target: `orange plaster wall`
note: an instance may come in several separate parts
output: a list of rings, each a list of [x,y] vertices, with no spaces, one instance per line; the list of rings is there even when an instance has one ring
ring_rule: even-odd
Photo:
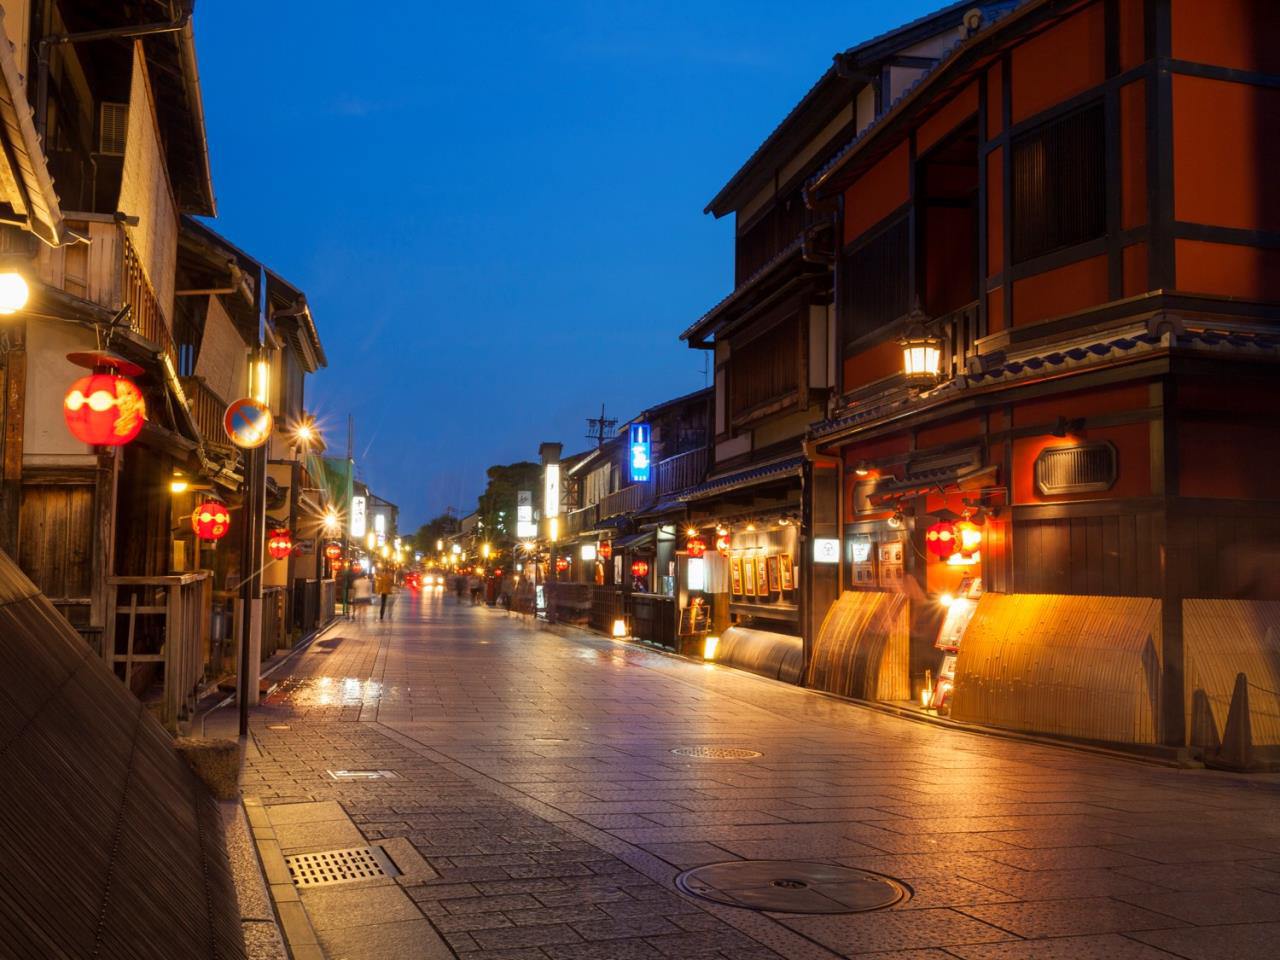
[[[986,73],[987,93],[987,139],[993,139],[1001,132],[1003,125],[1002,92],[1003,88],[1002,65],[996,62]]]
[[[1108,491],[1042,496],[1034,489],[1034,460],[1044,448],[1071,444],[1074,438],[1063,438],[1050,435],[1020,438],[1013,441],[1012,462],[1012,490],[1015,503],[1028,503],[1142,497],[1151,495],[1151,481],[1149,423],[1141,422],[1101,428],[1089,428],[1077,442],[1109,441],[1115,446],[1117,455],[1117,481]]]
[[[1124,230],[1147,223],[1147,130],[1145,82],[1140,80],[1121,87],[1119,94],[1121,156],[1121,223]]]
[[[995,276],[1001,273],[1004,268],[1003,253],[1003,198],[1002,185],[1003,147],[994,150],[989,154],[987,164],[987,207],[988,276]]]
[[[875,164],[846,190],[844,214],[844,242],[849,243],[909,200],[909,145],[904,142]]]
[[[1179,494],[1191,497],[1273,500],[1276,496],[1276,477],[1280,469],[1280,427],[1267,427],[1256,424],[1241,424],[1224,421],[1182,421],[1177,425]]]
[[[879,379],[901,372],[903,367],[903,355],[901,346],[894,340],[890,340],[855,354],[845,359],[843,371],[844,375],[843,390],[848,392]]]
[[[976,113],[978,106],[978,94],[977,81],[973,81],[918,128],[916,136],[916,152],[918,157]]]
[[[1011,54],[1012,92],[1012,114],[1015,123],[1101,83],[1105,80],[1105,20],[1103,3],[1095,2],[1042,34],[1015,48]]]
[[[1280,34],[1280,5],[1272,0],[1192,0],[1171,0],[1171,29],[1173,58],[1250,71],[1280,73],[1280,50],[1275,40]]]
[[[1119,34],[1119,63],[1121,70],[1127,70],[1145,61],[1144,0],[1119,0],[1118,8]]]
[[[918,450],[925,451],[934,446],[971,439],[976,440],[982,436],[982,420],[977,417],[970,417],[923,429],[918,432],[916,444]]]
[[[1004,290],[1002,286],[988,291],[987,298],[987,323],[988,333],[996,333],[1004,330]]]
[[[1125,247],[1122,252],[1123,274],[1123,296],[1127,298],[1139,295],[1147,291],[1150,286],[1148,272],[1148,254],[1146,242],[1138,242]]]
[[[1280,230],[1280,191],[1276,185],[1276,172],[1280,164],[1280,90],[1174,74],[1173,83],[1174,211],[1178,220],[1244,229]]]
[[[1071,313],[1108,302],[1108,267],[1106,255],[1101,255],[1016,281],[1013,292],[1013,325],[1017,326]]]
[[[1175,243],[1176,289],[1183,292],[1237,297],[1251,300],[1280,301],[1280,250],[1238,245],[1179,239]]]
[[[1150,406],[1147,385],[1136,383],[1096,390],[1064,394],[1031,401],[1025,401],[1015,406],[1013,424],[1016,428],[1051,423],[1060,416],[1070,419],[1093,416],[1101,414],[1145,409]]]

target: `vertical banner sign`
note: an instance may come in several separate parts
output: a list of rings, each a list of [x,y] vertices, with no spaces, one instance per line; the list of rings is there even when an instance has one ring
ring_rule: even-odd
[[[560,500],[560,467],[558,463],[552,463],[545,466],[544,479],[544,516],[548,518],[554,518],[559,516]]]
[[[537,537],[537,528],[533,518],[533,492],[526,490],[517,491],[517,538],[522,539],[532,539]]]
[[[637,423],[630,426],[630,466],[631,482],[636,483],[650,481],[650,425],[646,423]]]
[[[351,513],[350,526],[351,538],[355,540],[361,540],[365,537],[367,532],[366,501],[365,497],[354,495],[351,499]]]

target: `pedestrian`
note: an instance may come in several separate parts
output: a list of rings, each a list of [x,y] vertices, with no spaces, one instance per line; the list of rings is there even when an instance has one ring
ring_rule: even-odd
[[[388,596],[392,592],[393,586],[391,574],[387,571],[383,570],[379,570],[375,576],[374,590],[380,597],[380,608],[379,619],[381,620],[385,618]]]
[[[470,578],[469,582],[472,605],[477,605],[481,602],[482,586],[482,582],[479,577],[473,574]]]
[[[466,588],[466,580],[461,574],[455,577],[455,590],[457,602],[460,604]]]

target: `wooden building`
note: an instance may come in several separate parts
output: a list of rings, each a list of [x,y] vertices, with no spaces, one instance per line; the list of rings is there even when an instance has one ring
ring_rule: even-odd
[[[834,580],[814,575],[808,513],[815,503],[825,510],[834,499],[835,473],[822,460],[805,459],[804,443],[809,427],[826,419],[841,376],[841,346],[833,302],[839,226],[834,211],[805,204],[805,183],[937,64],[965,30],[965,19],[1010,7],[1010,3],[957,3],[835,55],[831,66],[706,207],[708,213],[736,218],[734,290],[680,335],[690,347],[710,351],[714,359],[713,455],[706,481],[688,496],[688,524],[707,542],[727,537],[729,573],[724,577],[725,595],[717,605],[716,628],[734,632],[724,651],[733,658],[739,646],[752,648],[746,659],[771,656],[758,648],[779,647],[789,662],[799,662],[802,639],[813,635],[835,593]],[[757,560],[765,578],[755,576]]]
[[[1273,176],[1280,150],[1280,11],[1266,0],[1029,0],[971,21],[951,49],[807,182],[808,215],[830,210],[837,220],[833,400],[829,419],[811,429],[807,462],[837,479],[815,502],[811,535],[840,543],[836,562],[821,569],[831,604],[809,665],[811,682],[857,696],[929,699],[925,681],[947,665],[936,645],[945,600],[963,591],[969,622],[955,637],[953,716],[1094,740],[1214,748],[1223,734],[1238,672],[1248,674],[1255,743],[1280,743],[1273,692],[1280,688],[1280,505],[1274,482],[1280,406],[1280,208]],[[930,533],[964,518],[974,549],[944,557],[930,552]]]

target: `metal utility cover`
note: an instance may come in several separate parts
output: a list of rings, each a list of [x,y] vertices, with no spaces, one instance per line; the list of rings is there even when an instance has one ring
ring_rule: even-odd
[[[286,857],[286,863],[295,887],[308,888],[396,875],[398,871],[380,847],[372,846],[303,854]]]
[[[331,779],[342,781],[363,781],[399,779],[398,773],[388,770],[328,770],[327,772]]]
[[[684,872],[675,879],[678,888],[696,897],[727,905],[763,911],[803,914],[837,914],[862,912],[888,908],[907,898],[911,890],[904,884],[884,875],[824,863],[768,860],[741,860],[707,865]]]
[[[748,759],[762,756],[762,752],[743,748],[702,746],[677,747],[670,751],[673,755],[702,759]]]

